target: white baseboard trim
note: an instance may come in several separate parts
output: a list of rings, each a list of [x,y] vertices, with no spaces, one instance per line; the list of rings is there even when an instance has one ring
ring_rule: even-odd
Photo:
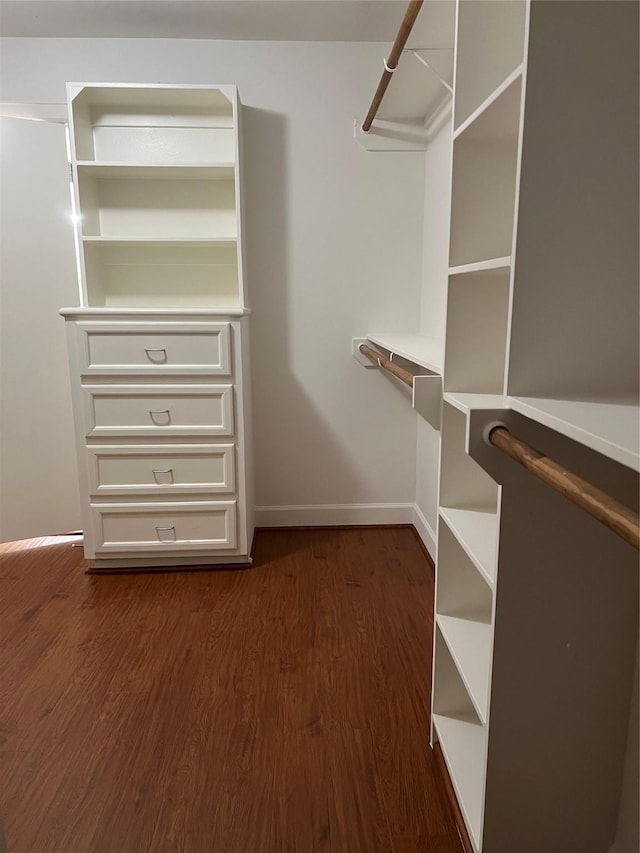
[[[422,511],[418,505],[414,503],[413,508],[413,517],[412,522],[430,556],[435,564],[436,554],[436,549],[437,537]]]
[[[399,504],[383,504],[311,505],[256,507],[256,527],[336,526],[365,525],[414,524],[414,504]]]

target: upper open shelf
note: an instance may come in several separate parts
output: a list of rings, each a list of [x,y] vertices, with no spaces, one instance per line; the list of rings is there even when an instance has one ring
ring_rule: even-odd
[[[383,349],[430,371],[438,374],[442,373],[443,357],[443,343],[437,339],[415,334],[387,333],[382,332],[378,333],[367,333],[367,339]]]
[[[69,84],[69,92],[72,103],[73,138],[76,160],[148,163],[205,163],[209,162],[232,163],[236,162],[234,122],[234,103],[220,89],[209,87],[151,87],[85,85]]]
[[[458,12],[458,41],[454,127],[459,128],[480,106],[502,82],[524,61],[527,3],[523,0],[482,0],[460,0]]]

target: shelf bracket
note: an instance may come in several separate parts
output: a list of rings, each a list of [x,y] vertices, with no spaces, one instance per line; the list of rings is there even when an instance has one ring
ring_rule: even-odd
[[[416,59],[434,75],[437,79],[447,90],[451,94],[453,94],[453,89],[451,85],[441,77],[441,76],[431,65],[417,50],[411,50],[411,52]]]

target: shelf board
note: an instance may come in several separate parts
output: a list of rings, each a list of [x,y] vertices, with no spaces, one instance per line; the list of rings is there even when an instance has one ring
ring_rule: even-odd
[[[625,400],[616,401],[568,400],[509,396],[506,404],[515,411],[588,447],[617,462],[636,471],[640,471],[640,412],[637,402]]]
[[[449,276],[470,273],[475,273],[492,271],[511,267],[511,256],[496,258],[450,267],[448,271]]]
[[[155,247],[178,248],[182,247],[197,248],[226,248],[237,247],[237,240],[233,238],[166,237],[120,236],[84,236],[82,239],[83,245],[91,245],[109,247]]]
[[[234,180],[235,169],[232,164],[202,163],[183,165],[155,163],[133,163],[94,161],[77,161],[78,175],[86,175],[91,177],[107,179],[142,179],[165,180]]]
[[[457,716],[434,714],[433,723],[458,799],[466,824],[476,848],[480,849],[480,842],[482,823],[484,778],[486,755],[486,731],[472,714],[461,714]]]
[[[497,560],[498,528],[498,517],[495,511],[472,510],[443,507],[440,511],[440,515],[467,555],[489,585],[493,588],[495,584]]]
[[[437,623],[464,684],[482,723],[486,724],[487,719],[491,658],[492,624],[469,618],[462,618],[449,615],[437,614],[436,619]]]
[[[517,94],[518,108],[520,97],[520,86],[513,89],[513,95],[508,90],[522,79],[524,67],[522,63],[507,77],[459,127],[454,130],[453,139],[457,139],[468,130],[477,128],[480,119],[495,106],[494,113],[492,117],[493,131],[492,135],[500,136],[504,128],[511,129],[513,116],[512,111],[515,105],[511,103],[511,98]],[[502,100],[504,108],[503,110],[498,102]]]
[[[443,394],[443,400],[453,406],[467,416],[470,411],[478,409],[503,409],[509,406],[507,399],[504,395],[473,393],[452,392],[448,391]]]
[[[367,333],[367,339],[378,346],[389,351],[402,358],[438,374],[442,374],[443,356],[443,343],[437,339],[413,334],[383,333]]]

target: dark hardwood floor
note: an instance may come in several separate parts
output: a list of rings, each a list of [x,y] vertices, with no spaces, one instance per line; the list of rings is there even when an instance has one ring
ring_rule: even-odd
[[[433,572],[410,528],[262,531],[257,534],[254,566],[246,570],[105,576],[84,575],[82,551],[64,540],[46,539],[0,546],[0,815],[10,853],[316,853],[459,853],[461,846],[428,739]]]

